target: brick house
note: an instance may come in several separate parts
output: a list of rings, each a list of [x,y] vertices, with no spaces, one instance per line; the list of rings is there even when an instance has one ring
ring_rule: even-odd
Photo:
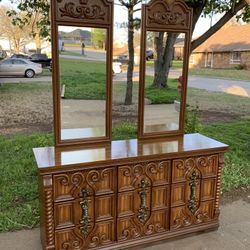
[[[250,24],[246,25],[234,26],[222,28],[193,51],[190,57],[190,68],[234,68],[238,65],[242,65],[245,67],[250,68]]]

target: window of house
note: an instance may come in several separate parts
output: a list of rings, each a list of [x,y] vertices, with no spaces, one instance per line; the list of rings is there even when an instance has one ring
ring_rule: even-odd
[[[233,51],[232,53],[231,51],[231,56],[230,63],[233,64],[240,64],[241,62],[241,52],[237,51]]]

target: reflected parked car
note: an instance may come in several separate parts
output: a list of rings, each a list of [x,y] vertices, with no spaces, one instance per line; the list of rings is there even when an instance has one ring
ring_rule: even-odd
[[[29,60],[32,58],[28,55],[24,54],[13,54],[13,56],[12,54],[10,58],[17,59],[25,59]]]
[[[146,60],[148,61],[154,59],[154,52],[151,50],[147,50],[146,53]]]
[[[11,58],[7,58],[9,59],[5,59],[0,62],[0,76],[24,76],[28,78],[33,78],[34,76],[42,73],[42,67],[40,64],[34,63],[28,60],[19,58],[20,59]]]

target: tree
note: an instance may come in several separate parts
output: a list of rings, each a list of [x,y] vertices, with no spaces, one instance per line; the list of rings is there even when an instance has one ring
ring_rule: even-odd
[[[93,28],[91,33],[91,37],[92,43],[93,45],[98,47],[99,48],[103,48],[101,49],[105,48],[106,40],[106,30],[97,28]]]
[[[9,10],[5,7],[1,6],[0,9],[0,15],[1,35],[2,35],[8,38],[14,48],[15,53],[19,53],[22,47],[26,44],[29,39],[29,31],[25,25],[23,28],[18,27],[20,26],[15,26],[12,21],[12,18],[6,15],[6,12]],[[19,12],[20,18],[21,16]]]
[[[17,6],[18,11],[12,10],[7,11],[7,15],[12,18],[13,24],[21,28],[25,27],[29,27],[30,34],[35,38],[37,53],[41,53],[41,38],[50,38],[50,22],[49,18],[50,2],[49,0],[16,0]],[[23,14],[20,17],[20,11]],[[10,0],[11,3],[14,0]]]
[[[196,39],[192,41],[191,46],[191,52],[200,45],[216,32],[228,22],[231,18],[235,16],[238,20],[241,19],[246,22],[250,21],[250,7],[245,0],[187,0],[187,5],[193,9],[193,28],[192,33],[194,30],[198,19],[202,16],[206,17],[212,14],[216,14],[220,13],[222,16],[218,22],[211,26],[209,30],[202,35]],[[157,53],[157,58],[155,64],[155,72],[153,86],[159,88],[167,87],[167,81],[170,67],[173,56],[173,47],[177,38],[177,34],[173,33],[169,33],[167,38],[164,43],[164,34],[160,34],[158,39],[156,39],[155,44],[156,49]]]
[[[138,20],[134,18],[134,13],[140,9],[135,9],[136,6],[141,3],[142,0],[119,0],[120,4],[128,9],[128,53],[129,59],[128,59],[127,80],[127,84],[125,100],[125,105],[131,105],[132,103],[133,82],[134,61],[134,33],[136,25],[138,25]]]

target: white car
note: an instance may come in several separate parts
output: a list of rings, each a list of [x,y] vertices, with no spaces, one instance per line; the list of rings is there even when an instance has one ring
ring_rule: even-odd
[[[118,74],[122,72],[122,63],[118,62],[113,62],[112,67],[113,74]]]
[[[42,68],[41,64],[31,62],[31,61],[25,59],[17,58],[10,58],[0,61],[0,76],[24,76],[28,78],[33,78],[34,76],[42,73]]]

